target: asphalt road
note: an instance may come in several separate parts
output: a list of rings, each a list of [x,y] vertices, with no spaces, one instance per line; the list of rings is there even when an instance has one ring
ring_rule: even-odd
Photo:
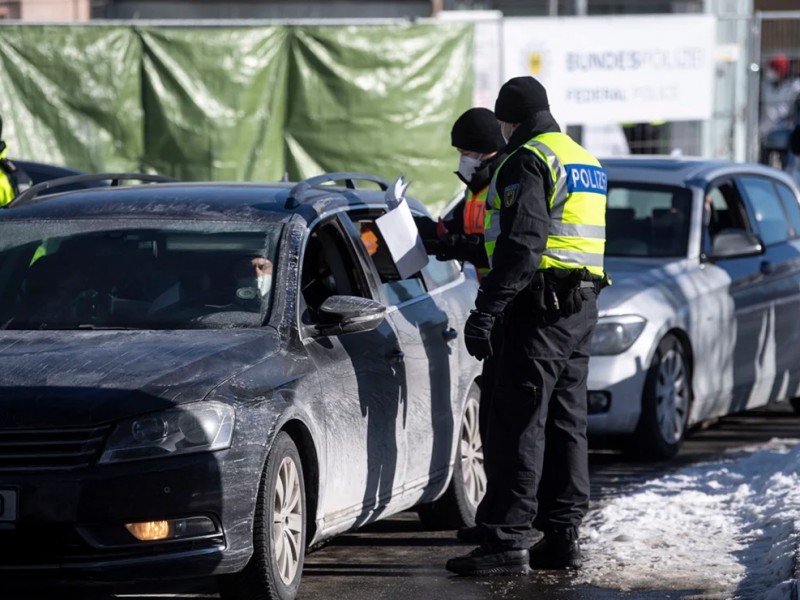
[[[450,576],[444,568],[445,559],[467,552],[471,547],[458,544],[452,531],[426,532],[414,513],[407,512],[366,527],[357,532],[340,536],[307,556],[299,596],[299,600],[442,600],[450,598],[464,600],[537,598],[543,600],[598,600],[628,598],[655,599],[681,598],[708,599],[700,590],[684,589],[623,593],[601,589],[573,582],[570,575],[562,573],[534,574],[518,578],[462,578]],[[787,406],[724,418],[690,436],[676,459],[662,463],[648,463],[626,460],[617,451],[594,448],[591,453],[592,495],[595,506],[608,498],[622,494],[644,480],[753,444],[765,442],[773,438],[800,438],[800,416],[793,414]],[[98,592],[84,588],[47,590],[29,588],[18,592],[0,592],[2,600],[107,600],[119,598],[142,600],[157,598],[218,598],[213,589],[201,584],[166,588],[119,590]]]

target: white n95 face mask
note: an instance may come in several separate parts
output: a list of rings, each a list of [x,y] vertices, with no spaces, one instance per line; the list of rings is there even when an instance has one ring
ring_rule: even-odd
[[[265,297],[269,292],[271,287],[272,277],[271,273],[265,275],[257,276],[256,280],[259,292],[262,297]]]
[[[458,172],[465,181],[469,181],[482,161],[473,157],[462,155],[459,162]]]

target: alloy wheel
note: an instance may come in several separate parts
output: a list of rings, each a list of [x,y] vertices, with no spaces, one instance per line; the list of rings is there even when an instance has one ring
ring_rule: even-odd
[[[484,456],[479,427],[479,402],[474,398],[470,397],[467,402],[461,429],[460,447],[461,455],[461,471],[469,502],[476,508],[486,492],[486,477],[484,465]]]
[[[685,427],[689,402],[689,385],[688,372],[683,355],[677,348],[671,347],[662,356],[659,365],[655,388],[656,404],[656,413],[659,430],[664,441],[671,444],[678,442],[683,436]]]
[[[275,489],[272,531],[272,538],[275,564],[283,582],[288,585],[294,580],[301,558],[303,527],[303,516],[300,481],[296,463],[289,457],[285,457],[279,467]]]

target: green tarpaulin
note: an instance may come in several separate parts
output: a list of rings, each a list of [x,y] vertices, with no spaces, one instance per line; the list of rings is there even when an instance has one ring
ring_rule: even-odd
[[[459,158],[450,144],[449,129],[460,113],[470,106],[473,86],[472,26],[463,24],[400,25],[207,27],[67,26],[0,25],[0,107],[11,156],[88,170],[147,170],[193,180],[277,181],[286,173],[292,181],[329,171],[362,171],[393,179],[401,173],[413,182],[409,193],[432,205],[448,201],[461,186],[452,174]]]

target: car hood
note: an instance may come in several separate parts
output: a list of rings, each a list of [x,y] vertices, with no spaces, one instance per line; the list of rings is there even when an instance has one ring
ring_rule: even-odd
[[[677,274],[687,268],[687,259],[617,258],[605,257],[605,268],[611,279],[612,285],[604,289],[599,297],[599,307],[601,314],[618,308],[637,294],[653,288],[672,285]]]
[[[39,427],[57,423],[61,427],[92,425],[202,399],[213,389],[236,374],[276,353],[279,347],[278,333],[270,328],[254,330],[145,331],[120,331],[88,332],[64,331],[5,331],[0,336],[0,428]]]

